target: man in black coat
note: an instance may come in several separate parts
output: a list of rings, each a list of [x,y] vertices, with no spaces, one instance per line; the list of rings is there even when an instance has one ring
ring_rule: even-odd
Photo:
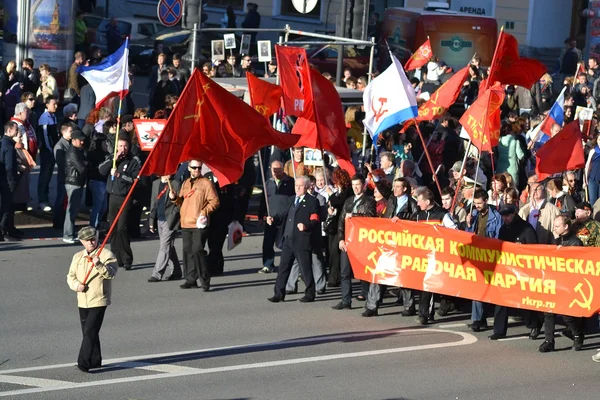
[[[341,293],[342,297],[341,302],[331,308],[338,310],[347,309],[351,309],[352,289],[352,271],[347,252],[345,237],[345,220],[354,216],[371,217],[376,217],[376,201],[364,193],[365,185],[365,180],[364,176],[357,174],[352,177],[352,188],[354,195],[346,200],[342,208],[342,212],[339,218],[338,227],[339,247],[341,251],[340,256],[341,284]],[[363,285],[363,292],[367,293],[369,285],[366,281]]]
[[[10,121],[4,124],[4,135],[0,140],[0,241],[4,241],[4,237],[10,237],[16,239],[21,239],[22,235],[15,230],[14,223],[14,211],[12,208],[12,203],[13,195],[18,183],[17,166],[17,155],[13,138],[18,134],[18,128],[16,122]]]
[[[564,246],[572,246],[583,247],[583,243],[572,229],[572,222],[567,215],[559,215],[554,219],[553,228],[554,233],[558,236],[556,239],[556,243],[559,247]],[[562,316],[563,320],[568,327],[561,334],[572,340],[572,349],[579,352],[582,348],[584,340],[583,326],[585,318],[568,316]],[[544,313],[544,327],[545,341],[539,346],[538,350],[543,353],[554,351],[555,345],[555,323],[556,315],[552,313]]]
[[[511,204],[503,205],[499,212],[503,220],[503,224],[498,235],[498,239],[509,242],[523,244],[538,244],[537,233],[530,223],[519,217],[517,208]],[[508,320],[508,307],[498,306],[495,307],[494,324],[494,333],[488,338],[491,340],[497,340],[506,337]]]
[[[256,3],[248,2],[247,5],[247,13],[241,25],[242,29],[243,28],[255,29],[260,28],[261,19],[261,15],[257,12],[258,6]],[[257,32],[247,32],[251,35],[251,39],[250,50],[255,48]]]
[[[310,185],[310,179],[305,176],[300,176],[295,181],[295,190],[296,196],[291,198],[284,214],[278,214],[267,217],[267,224],[271,225],[275,222],[282,221],[278,235],[282,242],[282,251],[280,263],[274,290],[274,296],[267,300],[274,302],[279,302],[284,300],[286,293],[286,285],[295,259],[297,259],[302,273],[302,278],[306,286],[305,295],[298,301],[303,302],[310,302],[314,301],[316,293],[312,267],[312,248],[319,246],[320,236],[320,230],[319,203],[317,199],[307,193]]]
[[[269,208],[267,206],[264,195],[262,196],[259,208],[258,219],[260,223],[265,215],[277,215],[284,214],[287,210],[289,198],[294,196],[294,180],[283,172],[283,163],[278,160],[271,161],[271,173],[272,177],[267,180],[265,190],[268,198]],[[262,258],[263,268],[258,271],[260,273],[269,273],[273,272],[275,254],[274,249],[278,228],[281,221],[274,220],[271,225],[265,223],[262,250]]]
[[[223,275],[224,267],[223,246],[228,234],[228,226],[233,220],[237,220],[241,223],[234,215],[236,209],[241,207],[234,197],[234,184],[221,186],[211,170],[203,176],[210,180],[213,184],[219,198],[219,207],[211,214],[210,221],[208,228],[208,236],[207,243],[209,251],[207,258],[211,276]]]
[[[67,212],[63,228],[63,240],[64,242],[73,244],[77,242],[75,231],[75,223],[79,210],[83,194],[83,188],[86,184],[87,178],[88,163],[86,154],[84,148],[84,142],[87,137],[78,128],[71,133],[71,143],[67,151],[65,159],[66,163],[65,172],[65,188],[68,199]]]

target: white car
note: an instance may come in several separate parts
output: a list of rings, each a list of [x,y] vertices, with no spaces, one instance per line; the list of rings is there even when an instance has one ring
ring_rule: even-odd
[[[124,17],[122,18],[117,18],[117,25],[124,41],[128,37],[130,41],[144,39],[152,36],[166,27],[156,20]],[[103,54],[107,54],[107,41],[106,36],[107,28],[110,23],[110,19],[104,19],[98,26],[96,30],[96,39],[93,45],[97,46],[101,49]]]

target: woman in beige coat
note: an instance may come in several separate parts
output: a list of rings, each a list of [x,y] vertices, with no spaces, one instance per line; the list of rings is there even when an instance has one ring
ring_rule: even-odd
[[[77,293],[78,306],[83,337],[78,358],[77,366],[82,372],[87,372],[92,368],[100,368],[102,361],[99,334],[107,306],[111,304],[111,281],[114,277],[118,268],[116,257],[111,251],[104,249],[98,256],[98,233],[95,228],[88,226],[81,229],[78,233],[78,238],[85,249],[74,255],[67,277],[67,282],[70,288]],[[85,279],[89,268],[93,268],[87,280]]]

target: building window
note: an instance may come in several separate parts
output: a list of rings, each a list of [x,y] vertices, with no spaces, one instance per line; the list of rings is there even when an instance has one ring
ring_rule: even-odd
[[[230,5],[235,9],[239,10],[243,10],[244,6],[244,0],[208,0],[207,3],[208,6],[225,8]]]
[[[281,0],[281,15],[304,17],[320,19],[321,13],[321,7],[322,1],[320,0],[314,9],[310,12],[306,14],[303,14],[297,11],[292,2],[292,0]]]

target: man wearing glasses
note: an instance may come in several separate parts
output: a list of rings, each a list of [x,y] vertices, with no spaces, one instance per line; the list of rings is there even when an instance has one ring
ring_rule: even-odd
[[[75,254],[72,260],[67,277],[67,282],[70,289],[76,292],[83,338],[80,349],[77,364],[78,369],[87,373],[89,369],[100,368],[102,363],[101,348],[99,338],[99,334],[107,306],[111,304],[111,282],[117,271],[117,261],[115,256],[111,251],[104,249],[98,255],[98,233],[95,228],[88,226],[81,229],[78,233],[78,238],[85,249]]]
[[[179,286],[183,289],[198,288],[197,280],[200,279],[202,289],[207,293],[210,289],[210,271],[207,264],[205,248],[208,233],[209,217],[219,206],[219,199],[213,184],[209,179],[202,177],[202,162],[198,160],[190,160],[188,166],[190,178],[184,181],[178,194],[172,188],[169,192],[169,198],[179,207],[182,232],[184,274],[187,281]]]
[[[246,55],[244,55],[241,60],[241,64],[239,68],[234,68],[234,77],[246,77],[246,73],[249,72],[253,72],[251,65],[252,60],[251,60],[250,56]]]

